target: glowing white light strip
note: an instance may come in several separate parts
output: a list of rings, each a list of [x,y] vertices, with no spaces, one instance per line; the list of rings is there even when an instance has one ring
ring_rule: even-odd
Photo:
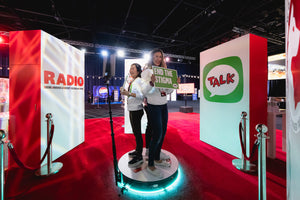
[[[168,194],[166,193],[176,189],[180,186],[183,181],[184,178],[182,174],[182,170],[180,166],[179,165],[178,172],[176,179],[170,184],[167,187],[156,190],[146,191],[148,190],[142,190],[136,189],[130,186],[123,183],[118,183],[118,185],[120,188],[124,188],[133,195],[151,195],[153,198],[153,194],[157,195]]]

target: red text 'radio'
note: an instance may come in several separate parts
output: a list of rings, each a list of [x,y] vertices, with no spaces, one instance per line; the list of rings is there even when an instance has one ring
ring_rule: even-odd
[[[62,85],[67,86],[83,86],[84,82],[84,80],[83,78],[79,76],[75,76],[69,75],[69,74],[65,76],[64,74],[60,73],[59,74],[57,78],[55,77],[55,73],[50,71],[46,71],[45,69],[44,74],[44,84]]]

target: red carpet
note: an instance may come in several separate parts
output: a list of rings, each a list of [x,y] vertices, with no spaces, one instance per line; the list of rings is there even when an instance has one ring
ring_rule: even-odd
[[[85,131],[86,135],[85,142],[61,157],[57,161],[61,162],[65,165],[59,173],[49,177],[43,178],[35,177],[32,172],[14,168],[9,170],[6,175],[6,185],[5,189],[7,199],[37,200],[39,199],[48,200],[57,199],[61,200],[104,199],[130,199],[134,198],[127,193],[121,194],[119,189],[115,186],[114,179],[112,150],[109,118],[103,118],[99,119],[88,119],[85,121],[86,127]],[[177,158],[183,170],[184,180],[180,188],[174,193],[167,193],[158,199],[182,199],[229,200],[253,200],[258,198],[258,177],[255,175],[246,174],[234,168],[231,163],[234,157],[200,141],[199,130],[199,114],[195,113],[169,113],[169,119],[168,128],[163,148],[173,153]],[[267,159],[267,198],[273,200],[279,200],[286,199],[286,181],[285,162],[278,159],[271,160]],[[136,146],[133,134],[124,134],[124,117],[114,117],[114,129],[118,160],[125,153],[131,150]],[[140,197],[137,199],[151,199],[151,197]],[[284,153],[280,155],[283,157]]]
[[[286,152],[283,152],[282,149],[282,130],[276,130],[276,158],[280,159],[281,160],[286,162]]]

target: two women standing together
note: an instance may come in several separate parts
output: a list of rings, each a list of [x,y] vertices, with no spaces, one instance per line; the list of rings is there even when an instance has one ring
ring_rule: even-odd
[[[154,87],[154,83],[156,79],[153,73],[152,66],[155,66],[167,68],[164,58],[163,51],[159,49],[156,49],[151,52],[151,59],[142,73],[140,65],[136,63],[132,64],[130,70],[130,74],[133,79],[129,85],[128,90],[121,88],[121,94],[128,96],[127,102],[131,126],[136,140],[136,147],[135,151],[129,153],[129,157],[132,157],[128,164],[131,167],[136,167],[143,163],[142,151],[143,147],[143,141],[141,133],[141,119],[143,115],[143,103],[145,104],[144,108],[146,112],[148,121],[146,132],[146,156],[148,153],[148,162],[147,171],[154,176],[161,178],[163,177],[162,171],[157,168],[156,166],[170,167],[170,163],[165,160],[171,158],[162,152],[161,151],[162,146],[167,129],[168,116],[167,99],[167,94],[173,93],[173,89],[163,89]]]

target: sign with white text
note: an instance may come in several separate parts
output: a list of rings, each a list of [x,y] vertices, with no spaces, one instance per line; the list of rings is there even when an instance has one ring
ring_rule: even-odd
[[[177,70],[163,68],[161,67],[154,67],[153,65],[153,74],[155,75],[156,79],[155,83],[155,87],[160,88],[178,89],[177,76]]]

